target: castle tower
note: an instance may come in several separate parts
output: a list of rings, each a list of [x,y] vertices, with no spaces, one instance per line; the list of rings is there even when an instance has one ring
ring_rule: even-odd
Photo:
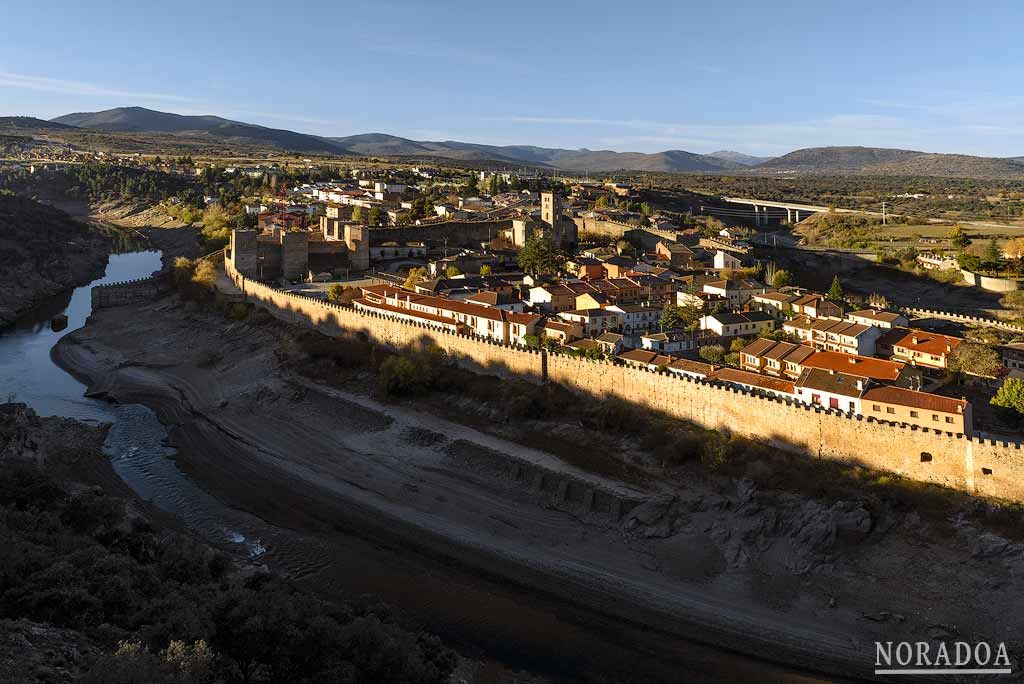
[[[293,281],[305,280],[309,271],[308,248],[308,241],[309,233],[305,231],[282,232],[280,239],[281,243],[281,254],[282,274],[285,279]]]
[[[349,251],[348,256],[350,265],[353,270],[365,270],[369,268],[369,249],[368,228],[362,225],[350,224],[346,224],[344,228],[344,238]]]
[[[541,192],[541,220],[553,229],[561,219],[561,198],[551,191]]]
[[[236,270],[243,275],[250,278],[257,278],[258,259],[257,236],[257,230],[232,230],[230,244],[231,258]]]

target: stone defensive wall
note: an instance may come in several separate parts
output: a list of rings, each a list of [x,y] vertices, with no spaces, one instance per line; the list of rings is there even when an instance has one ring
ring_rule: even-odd
[[[301,295],[283,292],[246,278],[233,269],[230,259],[225,261],[226,271],[248,300],[259,303],[280,319],[313,328],[332,336],[361,336],[386,346],[397,347],[428,340],[446,351],[461,367],[506,377],[513,375],[535,382],[551,381],[598,398],[613,396],[712,429],[766,441],[783,449],[813,457],[852,463],[991,497],[1024,501],[1024,456],[1019,442],[999,442],[857,416],[667,372],[657,372],[605,360],[594,360],[506,345],[337,305]]]
[[[573,220],[577,227],[578,232],[584,231],[608,236],[618,238],[623,237],[625,233],[637,229],[639,226],[603,219],[598,219],[582,217],[573,217]]]
[[[403,243],[413,241],[423,242],[429,246],[442,244],[447,240],[449,246],[475,245],[497,237],[503,231],[510,230],[512,226],[512,219],[505,220],[457,221],[451,221],[420,226],[412,226],[371,228],[369,232],[370,246],[378,246],[385,242],[393,241]]]
[[[975,316],[947,311],[909,307],[903,310],[906,315],[913,318],[932,318],[957,322],[982,327],[991,327],[1013,332],[1019,332],[1024,333],[1024,327],[996,319],[987,317]]]
[[[91,301],[93,310],[130,304],[143,301],[150,301],[157,298],[171,289],[170,275],[166,273],[160,273],[151,277],[96,286],[91,289]]]

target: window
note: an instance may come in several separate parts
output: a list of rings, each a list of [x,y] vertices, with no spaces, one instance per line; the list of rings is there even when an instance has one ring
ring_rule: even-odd
[[[981,470],[983,475],[992,475],[993,471],[989,468],[983,467]]]
[[[892,407],[886,407],[886,413],[889,414],[894,414],[895,412],[894,408]]]
[[[879,405],[875,404],[873,405],[872,406],[872,410],[875,412],[880,412],[881,409]]]
[[[951,424],[954,423],[954,418],[950,416],[945,417],[945,421],[947,424]]]
[[[913,418],[918,418],[919,416],[919,412],[915,411],[911,410],[913,411],[910,411],[910,416]]]
[[[931,462],[933,458],[931,454],[927,452],[921,452],[920,457],[920,461],[923,463],[927,462]]]

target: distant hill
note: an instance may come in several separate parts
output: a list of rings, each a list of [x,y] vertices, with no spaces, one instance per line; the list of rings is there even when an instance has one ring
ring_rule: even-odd
[[[193,137],[206,136],[224,141],[264,145],[289,151],[332,154],[347,154],[347,149],[321,137],[234,121],[211,115],[199,116],[189,116],[157,111],[139,107],[123,107],[103,111],[74,113],[55,118],[49,123],[62,124],[105,132],[129,132],[168,133]]]
[[[22,116],[12,116],[8,117],[0,117],[0,131],[52,130],[67,130],[74,127],[57,122],[48,121],[32,117]]]
[[[677,150],[649,154],[624,152],[562,149],[520,145],[506,146],[495,146],[454,141],[416,141],[380,133],[330,138],[355,154],[374,156],[429,156],[461,160],[487,160],[552,167],[572,171],[601,171],[624,170],[680,172],[690,171],[707,172],[740,169],[742,165],[733,161]]]
[[[745,166],[756,166],[764,163],[772,159],[771,157],[759,157],[737,152],[735,151],[723,150],[710,153],[706,156],[733,162]]]
[[[0,131],[64,131],[84,135],[148,134],[156,140],[128,140],[131,135],[121,135],[125,140],[109,141],[133,151],[171,146],[207,149],[214,153],[239,147],[317,154],[432,159],[552,168],[576,173],[620,171],[769,174],[865,174],[1024,179],[1024,158],[1006,159],[930,153],[901,149],[858,147],[824,147],[800,149],[777,158],[763,158],[725,150],[704,155],[681,150],[647,153],[601,150],[550,148],[526,145],[497,146],[456,141],[417,141],[380,132],[340,137],[325,137],[245,123],[211,115],[188,116],[136,107],[124,107],[97,112],[83,112],[65,115],[48,122],[28,117],[0,117]]]
[[[834,173],[852,173],[874,175],[926,176],[972,178],[1002,178],[1015,179],[1024,178],[1024,162],[1014,159],[982,157],[954,154],[929,153],[918,151],[887,148],[852,147],[821,147],[800,149],[756,166],[756,172],[823,174]]]
[[[819,147],[800,149],[770,160],[758,166],[758,170],[829,173],[861,171],[865,166],[904,160],[923,154],[920,152],[898,149],[858,147]]]

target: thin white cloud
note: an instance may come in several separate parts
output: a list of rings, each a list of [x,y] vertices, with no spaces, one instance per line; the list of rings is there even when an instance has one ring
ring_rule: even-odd
[[[0,88],[12,88],[57,93],[69,95],[107,97],[119,97],[133,100],[190,101],[188,97],[171,94],[119,89],[86,82],[22,74],[0,71]]]

